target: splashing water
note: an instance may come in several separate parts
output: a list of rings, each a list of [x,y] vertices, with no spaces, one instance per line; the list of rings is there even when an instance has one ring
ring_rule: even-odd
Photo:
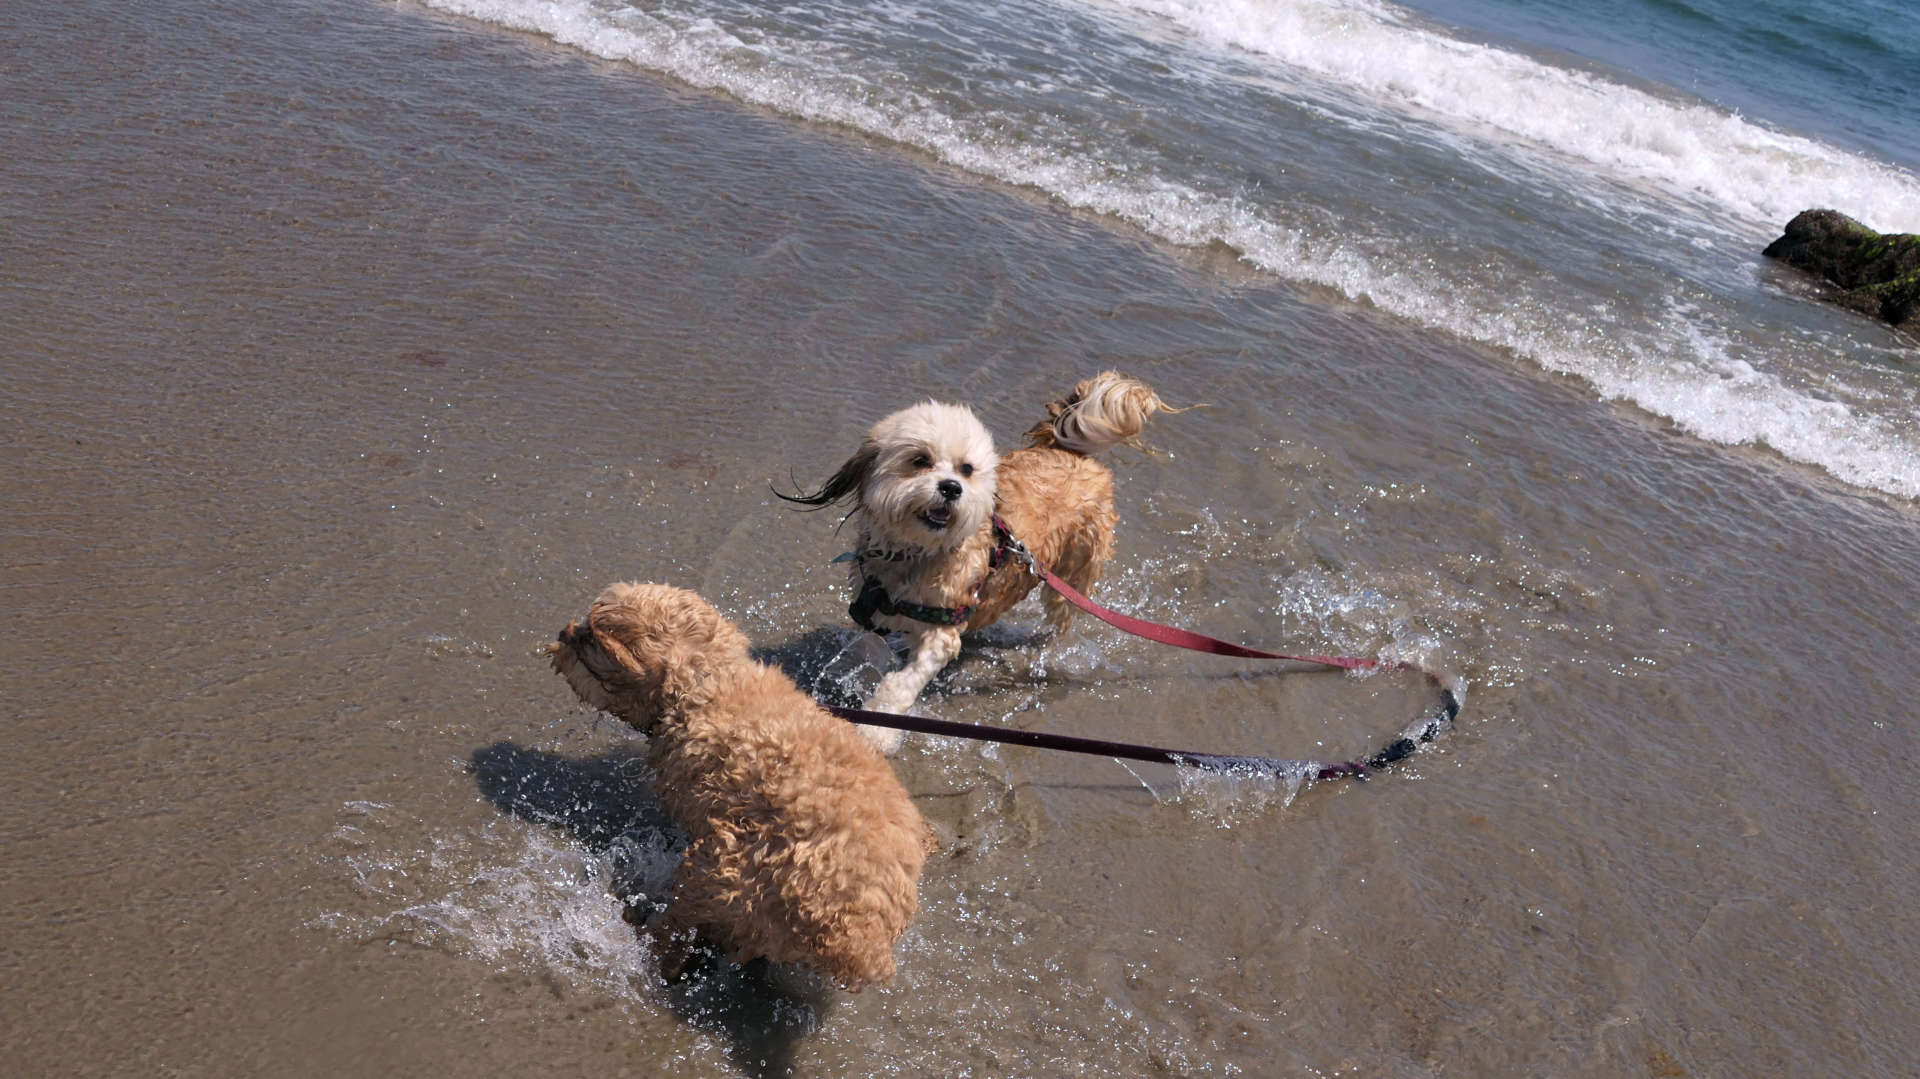
[[[621,836],[599,853],[514,821],[495,821],[473,835],[429,833],[424,846],[408,847],[403,836],[425,828],[384,803],[352,802],[343,807],[343,824],[328,838],[362,902],[353,909],[321,913],[314,923],[352,940],[400,943],[443,950],[498,968],[534,974],[559,974],[572,984],[630,1003],[648,998],[642,987],[654,981],[653,958],[621,915],[623,902],[645,902],[668,895],[679,854],[674,838],[664,833]]]

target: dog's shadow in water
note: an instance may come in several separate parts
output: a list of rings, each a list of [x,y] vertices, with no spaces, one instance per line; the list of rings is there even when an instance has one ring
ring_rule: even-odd
[[[860,707],[883,671],[877,664],[896,665],[904,656],[904,647],[896,640],[885,641],[865,631],[822,626],[774,646],[753,648],[754,659],[777,667],[810,696],[829,706]],[[1050,630],[996,624],[966,635],[961,654],[938,673],[928,686],[931,696],[950,689],[958,673],[985,660],[994,652],[1032,650],[1052,639]]]
[[[660,905],[669,886],[663,873],[685,847],[685,837],[667,817],[649,783],[650,775],[640,752],[619,751],[579,760],[502,741],[474,751],[469,763],[481,794],[502,812],[567,834],[608,863],[614,896],[638,910]],[[708,952],[677,982],[666,986],[661,995],[678,1018],[722,1038],[733,1064],[755,1078],[792,1074],[792,1055],[801,1037],[816,1029],[832,999],[830,990],[805,972],[780,969],[760,959],[740,967]]]
[[[864,650],[876,647],[848,630],[821,626],[772,647],[753,647],[750,652],[755,660],[777,667],[807,694],[826,705],[858,706],[863,699],[862,679],[871,657]],[[870,679],[878,676],[874,673],[864,675]]]

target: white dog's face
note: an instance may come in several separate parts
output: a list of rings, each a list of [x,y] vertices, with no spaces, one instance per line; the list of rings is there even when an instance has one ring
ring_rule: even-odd
[[[882,545],[951,551],[984,526],[993,514],[997,457],[990,434],[968,408],[929,401],[890,415],[874,426],[862,451],[873,454],[860,484],[859,499],[870,535]]]

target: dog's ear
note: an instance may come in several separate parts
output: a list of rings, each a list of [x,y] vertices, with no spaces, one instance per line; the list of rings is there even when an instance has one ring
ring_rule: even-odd
[[[650,732],[659,715],[658,691],[653,676],[615,639],[602,637],[591,625],[591,616],[586,624],[570,622],[546,648],[554,671],[562,675],[583,703],[608,712],[645,734]]]
[[[738,660],[731,656],[700,651],[684,643],[676,643],[668,647],[668,658],[661,670],[660,692],[663,700],[687,707],[696,706],[712,694],[714,676],[736,664]]]
[[[749,660],[749,641],[737,627],[703,599],[693,593],[673,591],[662,594],[644,614],[648,623],[632,636],[636,655],[660,673],[660,692],[665,700],[691,703],[706,693],[713,676]]]
[[[854,497],[871,473],[879,455],[879,445],[871,439],[865,439],[855,452],[825,484],[811,494],[786,495],[775,489],[774,494],[784,500],[817,509]]]

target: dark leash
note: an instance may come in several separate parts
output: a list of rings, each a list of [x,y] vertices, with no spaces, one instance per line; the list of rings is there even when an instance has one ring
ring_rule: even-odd
[[[1444,703],[1441,710],[1417,721],[1401,736],[1372,756],[1341,762],[1324,762],[1187,751],[1010,728],[995,727],[830,705],[824,706],[830,712],[853,723],[921,733],[1181,766],[1226,773],[1301,777],[1309,781],[1348,777],[1365,780],[1369,772],[1382,770],[1413,753],[1419,746],[1431,741],[1460,711],[1460,696],[1443,684]]]
[[[1229,657],[1280,660],[1347,670],[1410,670],[1431,680],[1443,699],[1440,710],[1418,719],[1399,736],[1372,756],[1341,762],[1323,762],[1196,752],[1006,728],[1000,728],[829,705],[827,710],[854,723],[922,733],[1192,767],[1210,771],[1304,777],[1309,781],[1348,777],[1362,779],[1409,756],[1456,719],[1464,702],[1461,685],[1406,662],[1388,664],[1366,657],[1294,655],[1251,648],[1181,628],[1163,625],[1116,612],[1097,604],[1040,564],[996,514],[992,521],[1001,546],[1062,597],[1081,610],[1128,633],[1176,647]]]

